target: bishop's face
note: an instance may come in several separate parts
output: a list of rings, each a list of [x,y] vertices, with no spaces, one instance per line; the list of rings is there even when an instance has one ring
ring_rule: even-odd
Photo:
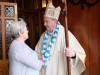
[[[45,26],[47,31],[50,32],[51,32],[55,29],[57,25],[56,26],[56,21],[50,18],[44,17],[44,26]]]

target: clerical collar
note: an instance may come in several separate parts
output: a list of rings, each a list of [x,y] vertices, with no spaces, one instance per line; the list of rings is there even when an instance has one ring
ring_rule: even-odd
[[[48,32],[48,35],[52,36],[53,34],[53,32]]]
[[[48,32],[48,35],[52,36],[56,28],[51,32],[46,31]]]

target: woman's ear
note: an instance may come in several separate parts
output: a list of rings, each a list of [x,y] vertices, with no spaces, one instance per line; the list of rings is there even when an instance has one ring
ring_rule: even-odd
[[[23,35],[22,34],[20,31],[18,33],[19,37]]]

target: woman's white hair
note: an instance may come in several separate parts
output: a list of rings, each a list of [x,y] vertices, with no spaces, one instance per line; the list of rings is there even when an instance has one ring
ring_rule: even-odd
[[[26,25],[25,21],[22,19],[20,20],[22,21],[13,21],[15,22],[11,23],[10,28],[11,35],[15,38],[18,38],[19,36],[19,31],[22,35],[24,33],[24,29]]]

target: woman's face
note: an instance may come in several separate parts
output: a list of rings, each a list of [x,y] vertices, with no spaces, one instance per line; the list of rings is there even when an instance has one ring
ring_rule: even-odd
[[[25,25],[24,32],[22,35],[23,39],[25,40],[29,38],[28,36],[28,32],[30,31],[28,31],[26,26]]]
[[[56,27],[56,21],[46,17],[44,17],[44,26],[45,26],[47,31],[52,32]]]

